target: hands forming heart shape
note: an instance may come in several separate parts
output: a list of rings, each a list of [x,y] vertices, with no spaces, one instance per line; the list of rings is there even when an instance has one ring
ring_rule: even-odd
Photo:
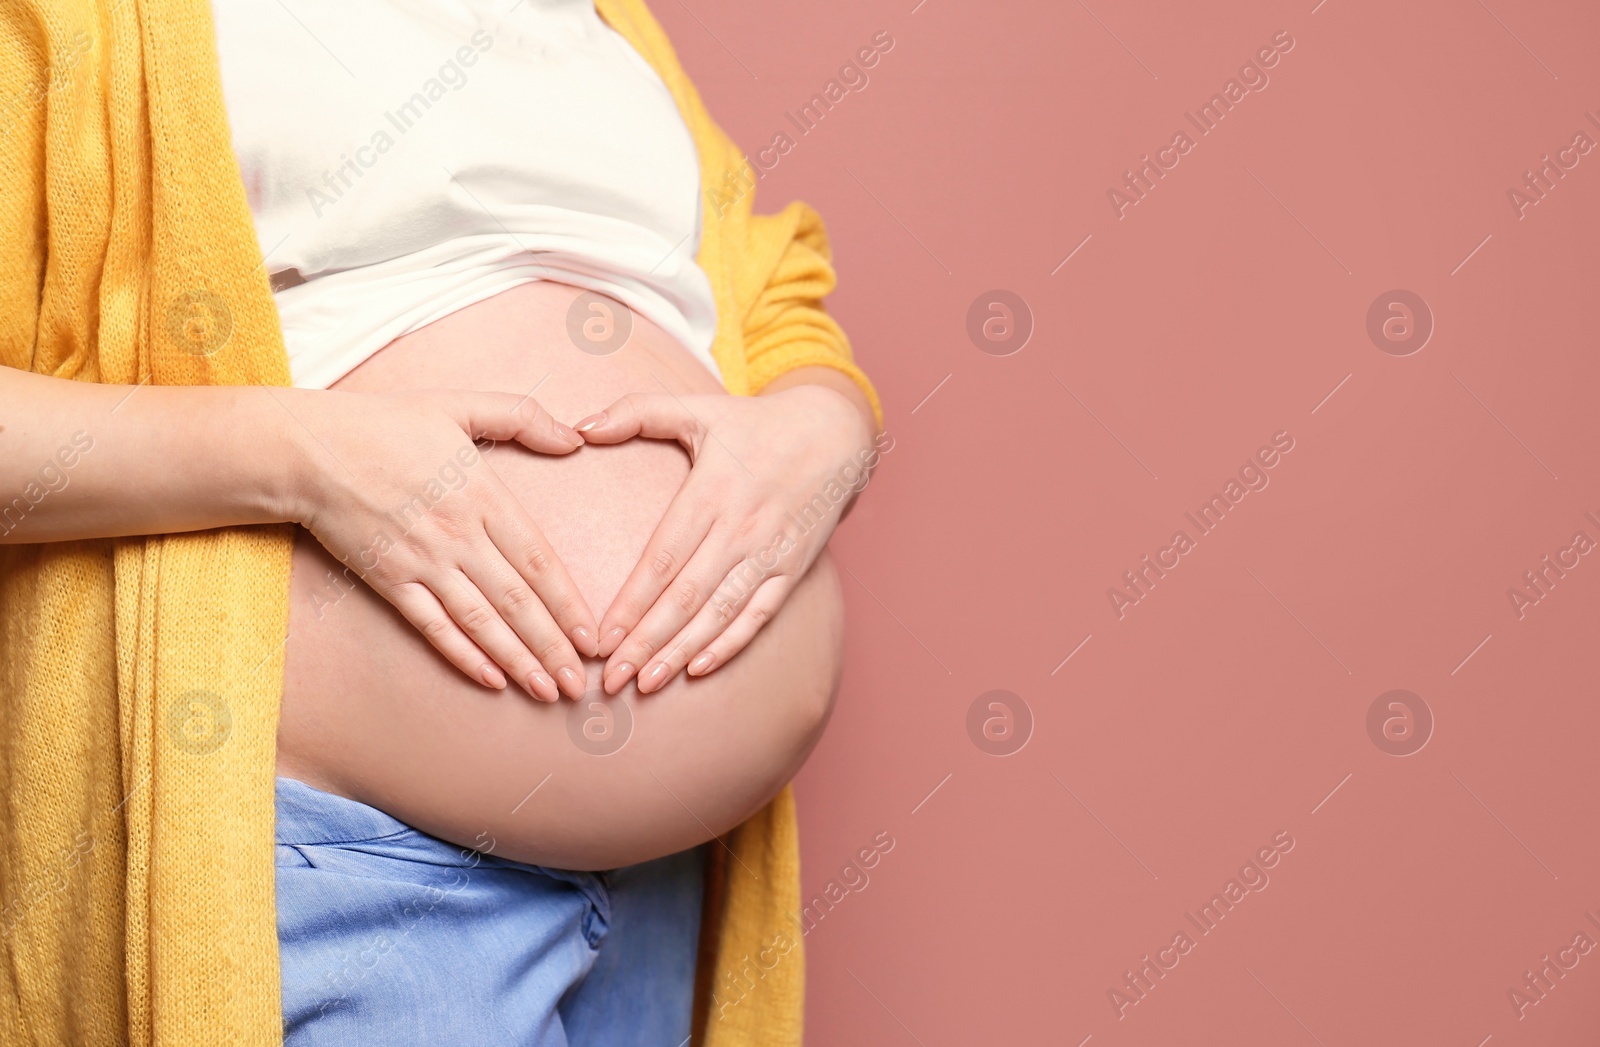
[[[507,394],[444,391],[394,394],[329,393],[303,421],[333,462],[364,462],[363,476],[324,462],[300,480],[290,515],[388,601],[462,673],[496,690],[511,680],[542,701],[584,695],[583,656],[608,658],[602,680],[609,695],[637,676],[640,693],[656,691],[682,671],[699,677],[727,663],[769,622],[816,559],[879,457],[869,423],[850,398],[822,385],[800,384],[763,396],[629,394],[572,428],[556,421],[534,399]],[[587,444],[615,444],[638,438],[676,441],[690,454],[692,467],[620,591],[598,622],[537,523],[479,453],[473,440],[513,441],[538,453],[564,456]]]

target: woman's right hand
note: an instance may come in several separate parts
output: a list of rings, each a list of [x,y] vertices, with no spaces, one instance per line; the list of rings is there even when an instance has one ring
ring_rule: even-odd
[[[288,512],[335,556],[401,612],[451,663],[476,682],[499,690],[509,677],[538,699],[556,701],[559,690],[576,699],[585,692],[585,673],[577,652],[596,654],[595,617],[540,529],[478,451],[475,440],[514,441],[538,453],[564,455],[585,442],[529,398],[510,394],[446,391],[381,394],[320,392],[291,394],[282,401],[304,430],[301,476]]]

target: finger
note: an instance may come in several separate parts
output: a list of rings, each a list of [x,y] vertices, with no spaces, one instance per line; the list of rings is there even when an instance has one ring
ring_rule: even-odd
[[[596,656],[598,629],[591,609],[543,533],[515,499],[507,497],[500,511],[491,512],[485,522],[486,531],[501,557],[530,588],[543,607],[576,649],[586,656]],[[582,662],[567,647],[552,669],[564,683],[563,690],[573,697],[580,697],[584,691]],[[565,666],[574,672],[575,682],[568,682],[560,671]]]
[[[652,661],[710,600],[718,587],[743,557],[729,547],[724,537],[713,529],[692,556],[611,656],[602,678],[605,691],[613,695],[641,668]],[[640,676],[641,694],[656,689],[670,677],[646,679]]]
[[[450,616],[436,596],[425,586],[417,582],[408,582],[382,592],[383,596],[454,666],[474,682],[498,690],[506,687],[506,679],[500,670],[483,650],[470,640]]]
[[[748,558],[733,569],[689,624],[683,628],[639,674],[639,689],[642,694],[652,693],[664,686],[688,665],[693,664],[707,672],[716,664],[715,657],[707,664],[703,652],[740,618],[757,593],[767,592],[766,599],[782,603],[792,585],[784,576],[767,576]],[[757,615],[750,636],[769,618],[770,614]],[[737,648],[724,655],[731,658]],[[748,636],[739,646],[748,642]]]
[[[470,577],[458,569],[451,569],[446,577],[430,582],[424,579],[446,611],[463,632],[500,667],[513,682],[537,699],[543,686],[534,686],[535,674],[544,672],[534,655],[500,615],[498,611]]]
[[[563,690],[571,697],[581,697],[585,689],[582,663],[573,647],[538,596],[489,540],[485,539],[469,563],[460,564],[461,569],[490,601],[502,618],[533,655],[538,665],[527,679],[529,687],[541,700],[556,701]]]
[[[588,443],[615,444],[637,437],[676,440],[694,455],[705,435],[705,428],[681,398],[667,394],[631,393],[620,398],[600,413],[581,420],[573,427]]]
[[[703,676],[725,664],[741,651],[776,614],[794,587],[796,580],[792,575],[778,575],[770,578],[760,585],[728,626],[688,663],[687,674],[693,677]]]
[[[585,442],[575,431],[556,420],[534,398],[505,393],[463,392],[439,393],[439,403],[474,440],[485,438],[497,441],[516,441],[534,451],[558,455],[570,453]]]
[[[597,656],[610,658],[660,597],[710,532],[716,513],[707,511],[703,500],[689,487],[695,480],[693,473],[675,496],[651,536],[640,558],[602,618]],[[631,667],[636,668],[642,663],[634,660]],[[613,670],[608,665],[607,676]]]

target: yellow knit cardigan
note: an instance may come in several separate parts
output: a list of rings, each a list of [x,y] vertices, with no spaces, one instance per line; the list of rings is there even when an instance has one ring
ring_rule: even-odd
[[[133,539],[0,547],[0,1043],[10,1044],[265,1045],[282,1042],[274,907],[273,800],[275,741],[286,629],[291,527],[278,525]],[[0,12],[0,364],[70,379],[131,384],[289,384],[287,360],[228,131],[208,0],[9,0]],[[710,117],[642,0],[597,0],[598,12],[654,66],[674,96],[698,147],[706,205],[699,260],[713,285],[720,319],[713,350],[730,392],[749,395],[791,368],[823,364],[850,374],[877,401],[820,300],[835,284],[828,243],[818,215],[799,202],[770,217],[751,214],[752,168]],[[798,849],[789,790],[724,840],[734,855],[708,885],[708,932],[702,939],[696,1042],[716,1047],[800,1043],[804,968],[798,924]],[[210,701],[212,744],[196,744],[185,728],[198,691]],[[209,356],[187,351],[195,338],[223,346]]]

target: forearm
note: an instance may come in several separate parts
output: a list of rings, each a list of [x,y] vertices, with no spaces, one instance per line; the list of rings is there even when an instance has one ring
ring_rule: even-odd
[[[281,522],[291,518],[290,502],[304,436],[290,412],[307,394],[293,390],[252,387],[121,386],[76,382],[0,367],[0,543],[28,543],[188,531],[243,524]]]
[[[768,395],[806,386],[818,386],[839,394],[849,402],[861,420],[865,437],[859,450],[862,455],[868,455],[875,442],[874,438],[879,432],[872,404],[859,385],[847,374],[835,368],[820,365],[802,367],[785,373],[774,379],[763,388],[760,395]],[[850,513],[866,484],[864,477],[859,485],[852,485],[850,495],[841,508],[840,521]],[[869,462],[875,463],[876,455],[860,458],[860,467],[865,475],[870,475],[871,469]]]
[[[784,373],[767,384],[761,391],[760,395],[768,395],[804,385],[813,385],[825,387],[842,395],[853,405],[861,416],[867,432],[875,435],[878,431],[877,422],[870,402],[860,386],[845,373],[835,368],[826,366],[806,366]]]

